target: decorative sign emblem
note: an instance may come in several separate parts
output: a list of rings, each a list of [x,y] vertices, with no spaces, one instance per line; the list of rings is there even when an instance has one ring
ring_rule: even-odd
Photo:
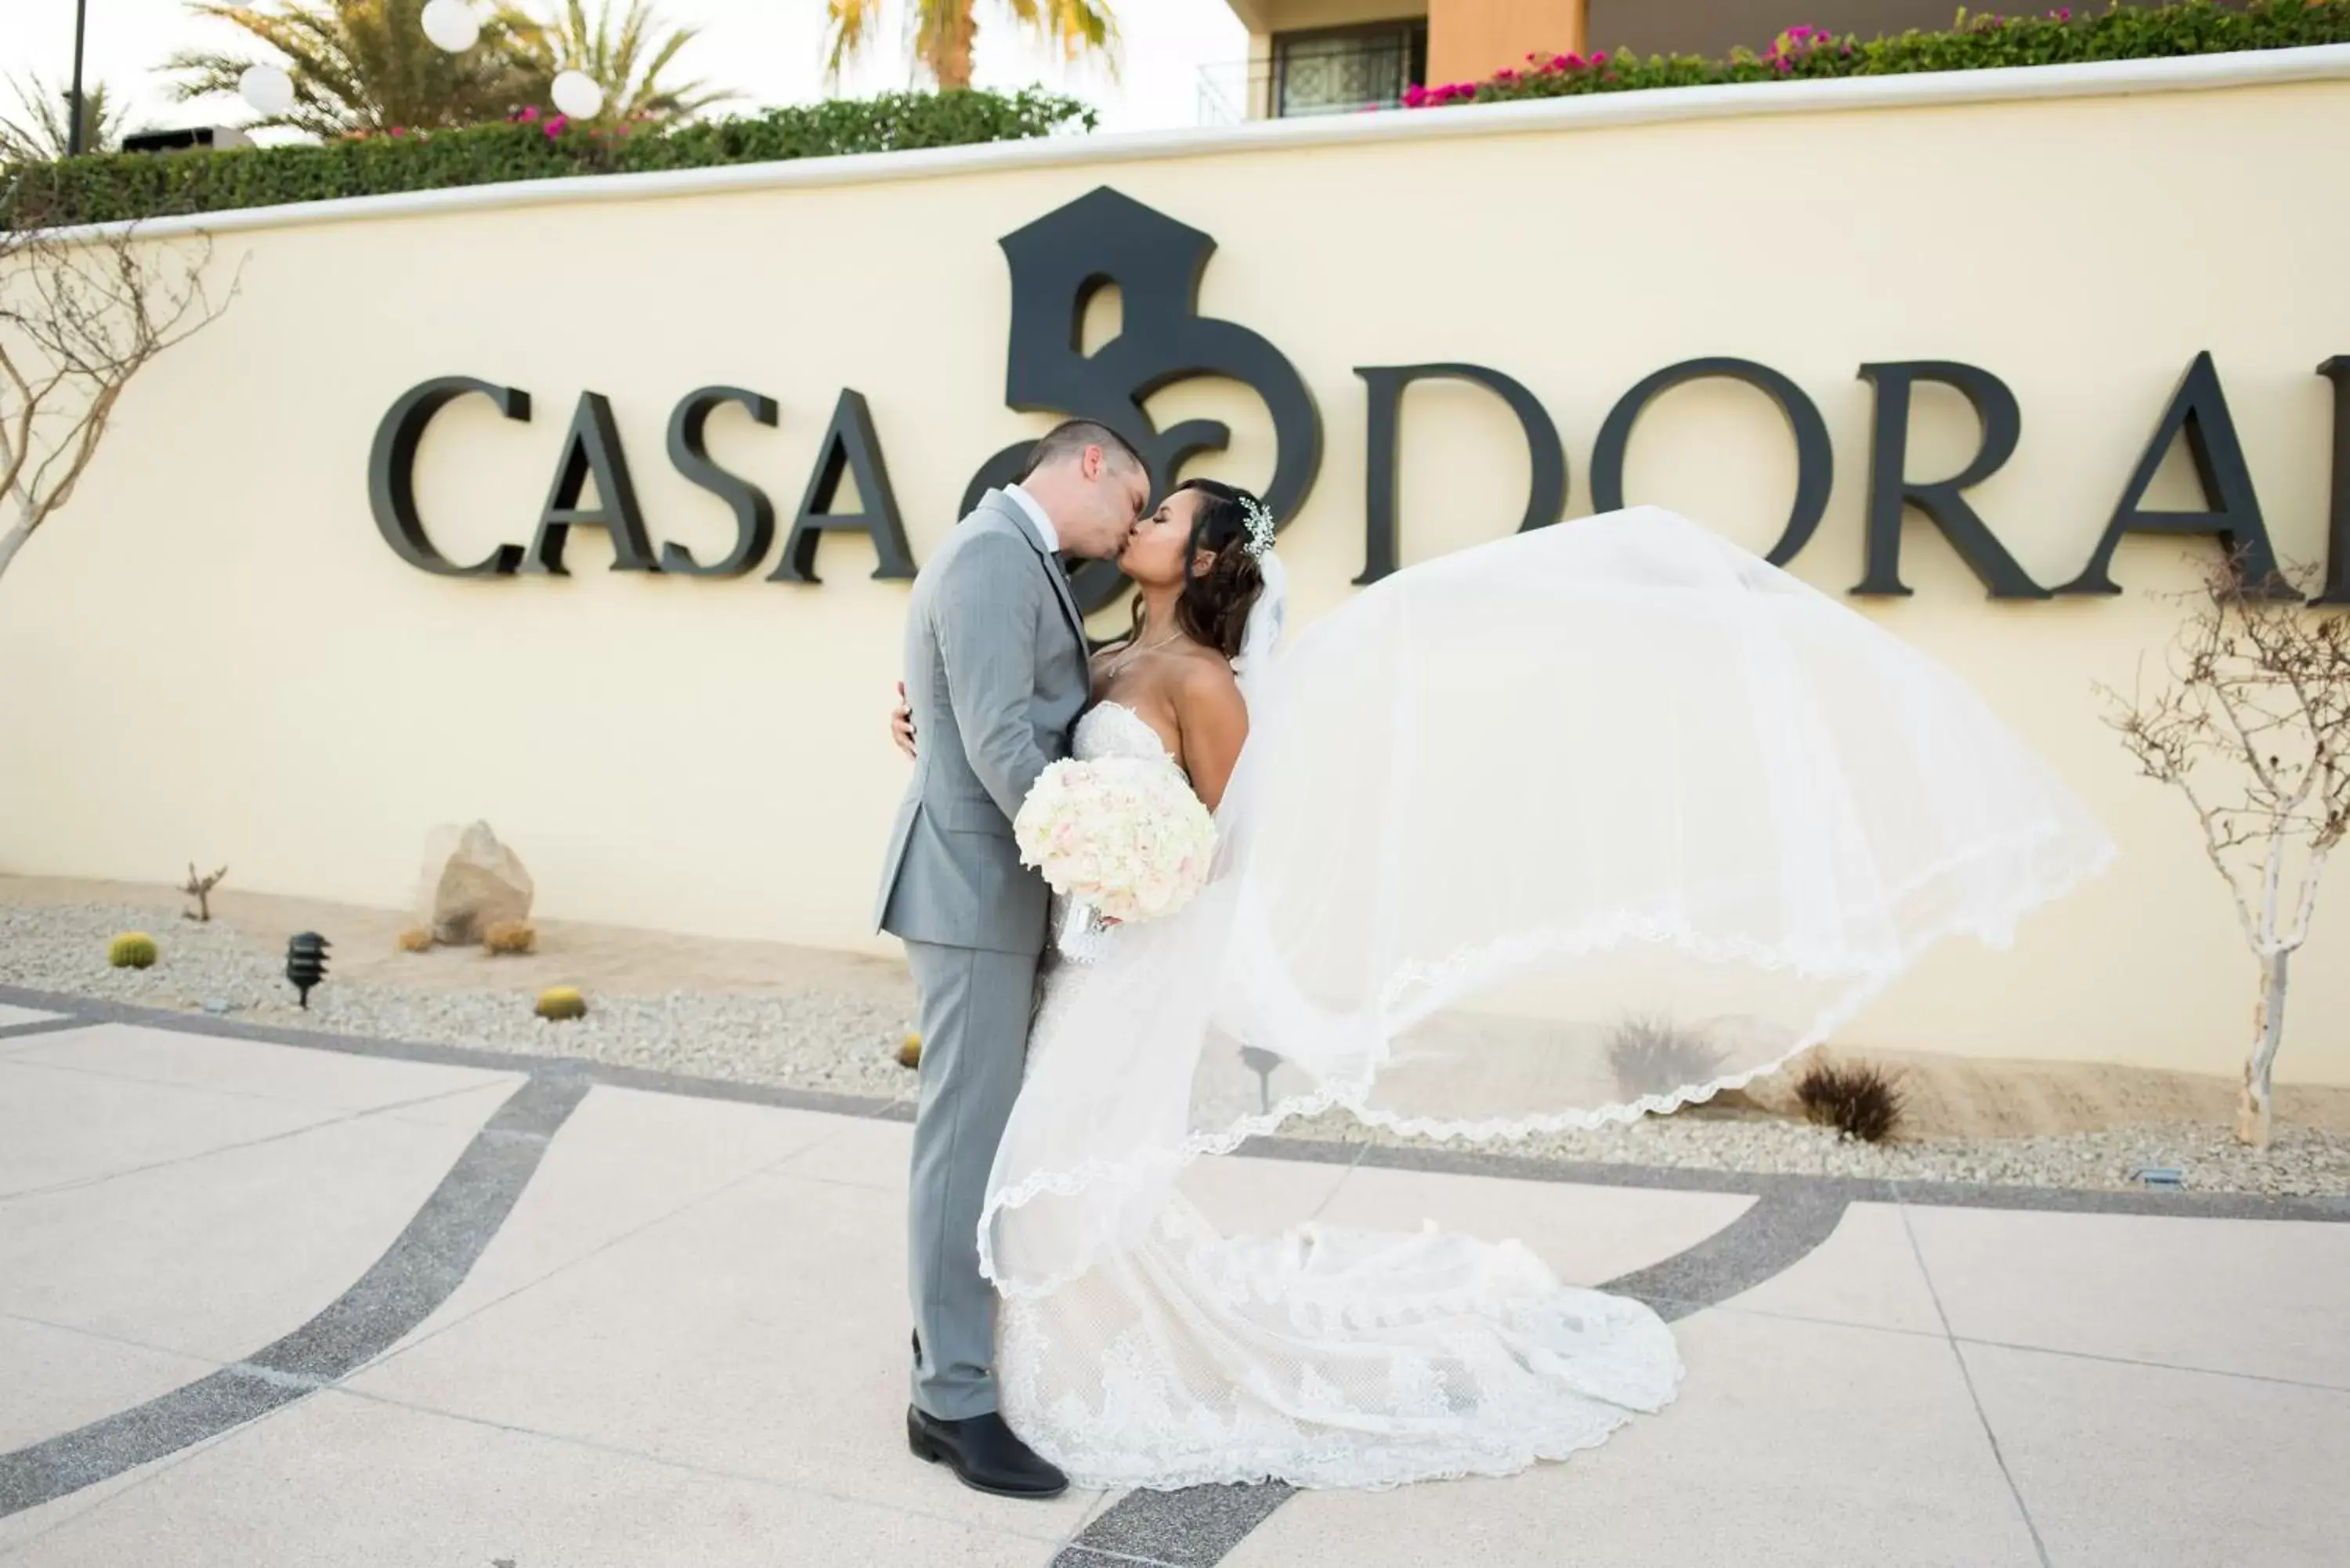
[[[1213,376],[1240,382],[1262,399],[1272,417],[1277,443],[1275,470],[1263,494],[1279,526],[1297,514],[1319,472],[1323,429],[1305,379],[1271,342],[1247,327],[1200,315],[1197,296],[1216,240],[1105,186],[1007,235],[1000,243],[1011,266],[1012,306],[1005,400],[1013,410],[1095,420],[1123,436],[1146,459],[1155,496],[1172,487],[1191,458],[1229,446],[1230,427],[1216,421],[1189,421],[1161,432],[1142,406],[1153,393],[1183,380]],[[1119,289],[1123,320],[1118,335],[1089,356],[1078,346],[1087,306],[1101,287]],[[974,475],[962,503],[967,514],[983,492],[1014,479],[1030,446],[1024,441],[995,454]],[[1071,575],[1079,603],[1090,613],[1115,595],[1121,580],[1113,564],[1090,561]]]

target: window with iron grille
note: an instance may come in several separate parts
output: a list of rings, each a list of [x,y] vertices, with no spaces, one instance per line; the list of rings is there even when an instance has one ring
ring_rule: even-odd
[[[1346,28],[1278,35],[1274,38],[1272,95],[1273,113],[1284,117],[1344,112],[1399,105],[1407,88],[1425,81],[1427,27],[1424,18]]]

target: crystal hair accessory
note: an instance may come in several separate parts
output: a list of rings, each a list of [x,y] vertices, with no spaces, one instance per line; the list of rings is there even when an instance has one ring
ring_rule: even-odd
[[[1262,557],[1274,546],[1275,533],[1274,519],[1268,509],[1253,498],[1244,494],[1240,498],[1247,536],[1246,549],[1252,556]]]

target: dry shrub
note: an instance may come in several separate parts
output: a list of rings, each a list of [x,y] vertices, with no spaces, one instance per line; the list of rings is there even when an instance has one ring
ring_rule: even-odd
[[[1607,1058],[1620,1094],[1634,1097],[1708,1083],[1720,1074],[1723,1056],[1718,1049],[1659,1019],[1636,1018],[1618,1025],[1610,1039]]]
[[[537,935],[535,927],[527,920],[512,919],[494,922],[488,926],[483,935],[483,947],[493,956],[528,955],[536,951]]]
[[[429,929],[420,926],[411,926],[401,930],[396,940],[398,948],[401,951],[411,953],[429,952],[434,945],[434,939]]]
[[[1894,1079],[1875,1064],[1838,1065],[1821,1058],[1807,1068],[1796,1085],[1795,1093],[1809,1122],[1835,1128],[1844,1137],[1872,1143],[1882,1142],[1897,1129],[1903,1113],[1904,1096]]]

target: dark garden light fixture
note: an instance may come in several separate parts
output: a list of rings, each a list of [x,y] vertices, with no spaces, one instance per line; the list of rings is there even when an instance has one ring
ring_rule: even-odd
[[[301,1006],[307,1011],[308,992],[326,978],[328,968],[327,950],[330,944],[321,934],[305,931],[289,940],[286,973],[287,980],[297,988]]]

